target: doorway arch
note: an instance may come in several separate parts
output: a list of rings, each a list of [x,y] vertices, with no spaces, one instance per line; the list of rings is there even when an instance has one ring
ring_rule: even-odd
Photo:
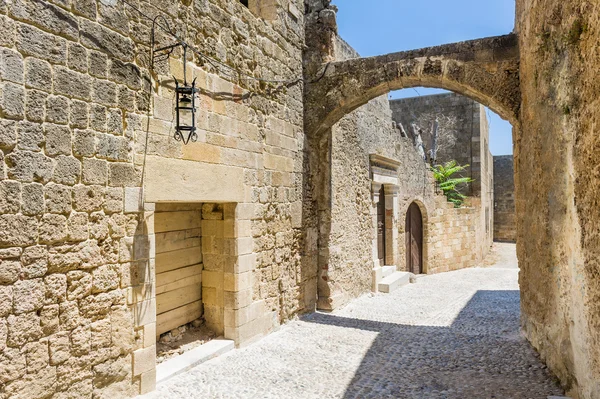
[[[420,274],[424,273],[423,260],[424,234],[423,233],[423,218],[420,208],[416,202],[412,202],[407,211],[405,219],[405,234],[406,256],[406,270],[414,274]]]

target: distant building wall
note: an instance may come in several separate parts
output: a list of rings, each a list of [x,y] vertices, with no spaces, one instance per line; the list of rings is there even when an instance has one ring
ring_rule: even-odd
[[[494,240],[499,241],[516,242],[516,221],[514,191],[514,180],[513,155],[505,155],[503,156],[494,156],[494,192],[495,196],[494,201]]]
[[[421,137],[427,154],[433,148],[433,122],[438,119],[436,163],[440,164],[454,159],[461,165],[469,165],[461,175],[470,177],[475,181],[460,190],[470,197],[480,197],[475,201],[471,201],[472,205],[479,209],[479,225],[477,229],[481,236],[477,241],[476,250],[478,259],[484,259],[493,241],[493,160],[489,148],[489,128],[485,107],[470,98],[454,93],[439,94],[394,100],[390,101],[394,121],[402,125],[407,134],[414,140],[413,124],[421,129]]]

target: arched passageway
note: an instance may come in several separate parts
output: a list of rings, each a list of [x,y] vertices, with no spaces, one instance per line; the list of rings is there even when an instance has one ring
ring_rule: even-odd
[[[323,66],[321,76],[306,85],[305,102],[309,107],[305,112],[305,126],[307,134],[318,134],[324,132],[346,115],[369,101],[390,91],[420,86],[450,90],[473,99],[489,108],[515,125],[517,120],[521,100],[519,84],[519,49],[516,34],[487,38],[365,58],[355,58],[343,61],[335,61]]]

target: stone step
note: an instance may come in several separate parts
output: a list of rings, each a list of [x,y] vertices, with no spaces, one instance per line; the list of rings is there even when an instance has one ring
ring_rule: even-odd
[[[378,285],[378,291],[385,293],[390,293],[402,286],[410,283],[410,277],[411,273],[405,272],[400,272],[396,271],[389,276],[381,280]]]
[[[382,278],[388,277],[396,271],[396,266],[383,266],[382,269]]]
[[[156,383],[158,384],[163,382],[200,364],[234,349],[235,345],[233,340],[228,340],[219,338],[210,341],[200,346],[157,365],[156,370]]]

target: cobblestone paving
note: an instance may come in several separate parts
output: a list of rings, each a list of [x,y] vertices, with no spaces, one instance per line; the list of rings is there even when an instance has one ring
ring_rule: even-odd
[[[519,297],[513,245],[502,249],[502,261],[496,267],[471,269],[418,278],[416,283],[389,294],[366,295],[355,300],[341,310],[328,314],[316,313],[290,323],[253,345],[212,360],[162,384],[148,398],[423,398],[545,398],[562,393],[533,350],[519,334]]]

